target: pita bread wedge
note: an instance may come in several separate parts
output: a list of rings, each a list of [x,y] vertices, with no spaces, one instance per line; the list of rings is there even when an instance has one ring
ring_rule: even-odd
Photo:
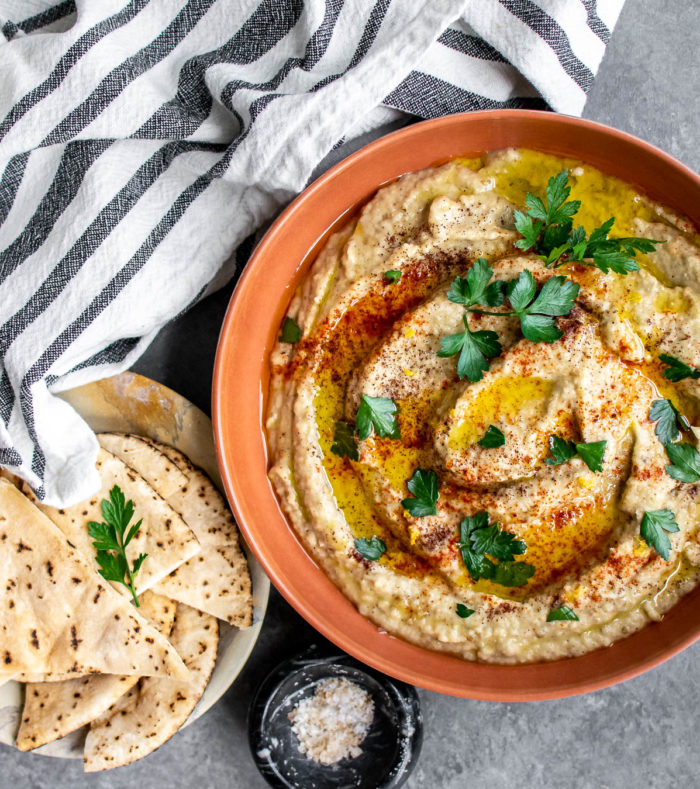
[[[25,687],[25,701],[16,743],[18,750],[28,751],[55,740],[89,723],[108,709],[139,682],[139,676],[120,676],[108,674],[94,674],[61,682],[30,683]],[[140,612],[164,637],[168,637],[172,629],[177,604],[167,598],[147,591],[140,600],[141,605]]]
[[[215,618],[182,604],[178,604],[171,640],[190,670],[191,679],[188,683],[164,679],[145,678],[113,707],[92,723],[85,743],[84,764],[85,772],[94,772],[128,764],[148,755],[169,739],[186,721],[205,689],[215,663],[218,641],[218,624]]]
[[[139,474],[108,452],[101,448],[96,464],[102,483],[101,489],[91,499],[70,507],[59,509],[44,505],[33,499],[39,508],[55,523],[68,539],[91,563],[97,570],[96,552],[88,532],[89,521],[102,521],[101,501],[109,498],[109,492],[114,485],[119,485],[127,500],[133,500],[135,509],[134,522],[143,518],[143,523],[139,532],[127,547],[127,557],[131,565],[140,553],[149,554],[136,578],[136,590],[139,595],[150,588],[180,565],[199,552],[200,546],[194,534],[182,518]],[[117,591],[128,596],[128,590],[122,584],[114,584]],[[23,491],[32,497],[28,487],[23,486]]]
[[[0,479],[0,588],[4,592],[0,605],[0,677],[26,673],[105,673],[145,676],[172,676],[181,680],[187,679],[187,669],[171,644],[139,614],[134,606],[102,579],[50,520],[10,483]]]
[[[237,627],[248,627],[252,622],[252,603],[250,575],[246,559],[240,547],[236,525],[224,499],[207,476],[177,450],[138,436],[115,434],[100,434],[98,438],[102,446],[126,463],[147,480],[184,519],[197,536],[202,548],[198,555],[184,563],[156,585],[154,591],[213,615]]]
[[[142,594],[139,599],[140,604],[139,613],[143,617],[161,633],[166,637],[168,636],[173,622],[176,607],[176,603],[164,596],[156,594],[150,590]],[[64,672],[66,673],[19,674],[15,677],[16,681],[24,683],[59,683],[85,677],[95,676],[95,674],[77,674],[73,672]]]

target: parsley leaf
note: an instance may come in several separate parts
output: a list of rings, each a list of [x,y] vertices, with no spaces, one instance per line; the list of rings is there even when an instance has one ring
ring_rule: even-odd
[[[490,425],[487,430],[483,438],[477,442],[482,448],[496,448],[505,445],[506,441],[504,433],[498,428],[493,425]]]
[[[646,511],[642,519],[640,531],[642,537],[648,545],[654,549],[664,560],[668,561],[671,550],[671,543],[666,533],[675,533],[680,531],[673,512],[667,508],[662,510]]]
[[[591,471],[596,472],[602,471],[602,464],[607,441],[602,441],[586,443],[576,443],[576,449],[578,454]]]
[[[341,457],[347,457],[355,461],[359,461],[359,452],[357,444],[354,437],[354,429],[348,422],[342,421],[335,422],[334,437],[334,442],[331,446],[331,452]]]
[[[551,609],[546,620],[547,622],[562,621],[579,621],[579,618],[576,614],[573,609],[566,605],[559,606],[561,607]]]
[[[507,286],[507,292],[508,298],[513,309],[517,313],[521,313],[525,311],[527,307],[534,298],[536,293],[536,283],[532,273],[528,270],[521,272],[518,278],[510,281]]]
[[[109,492],[109,499],[103,499],[101,503],[103,522],[90,521],[88,525],[88,533],[97,552],[96,559],[100,568],[99,572],[105,580],[121,583],[128,588],[132,595],[135,605],[139,607],[134,580],[148,554],[140,554],[130,569],[126,555],[126,548],[139,531],[143,520],[140,520],[128,528],[134,514],[134,505],[132,500],[126,501],[123,493],[117,484]]]
[[[666,470],[667,474],[678,481],[685,482],[695,482],[700,480],[700,455],[696,449],[691,445],[685,442],[677,444],[671,443],[665,445],[666,453],[672,465],[667,465]]]
[[[534,566],[524,562],[506,561],[494,565],[490,561],[489,563],[493,568],[491,575],[487,577],[495,583],[507,587],[519,587],[525,585],[529,579],[533,576],[536,570]]]
[[[549,446],[552,457],[545,459],[546,464],[554,466],[567,462],[577,455],[581,458],[591,471],[596,472],[602,471],[602,463],[607,442],[606,440],[586,443],[576,443],[564,439],[556,435],[550,435]]]
[[[483,300],[486,305],[491,306],[500,306],[504,304],[506,298],[505,293],[507,282],[504,280],[495,280],[487,286],[484,292]]]
[[[290,317],[285,317],[281,330],[280,341],[290,343],[298,343],[302,336],[301,329],[295,320]]]
[[[539,220],[534,221],[532,217],[520,211],[516,210],[514,213],[514,218],[516,230],[524,237],[515,242],[515,246],[520,249],[526,251],[536,246],[541,232],[545,223]]]
[[[371,561],[377,561],[386,551],[386,545],[384,541],[374,535],[371,539],[363,538],[354,539],[354,544],[357,551],[364,559]]]
[[[402,275],[402,270],[388,270],[384,272],[384,277],[388,280],[396,284],[400,279]]]
[[[562,464],[576,456],[576,444],[572,441],[568,441],[556,435],[550,435],[549,440],[549,446],[552,457],[545,459],[545,463],[553,466]]]
[[[533,275],[528,269],[520,273],[519,278],[508,283],[507,290],[508,299],[516,315],[520,318],[522,334],[528,339],[534,342],[553,342],[561,338],[562,332],[557,328],[553,316],[567,315],[572,310],[580,286],[563,276],[555,276],[548,280],[536,296],[537,288]]]
[[[461,380],[466,377],[472,382],[477,382],[483,378],[483,372],[488,370],[490,365],[488,359],[502,354],[502,347],[495,331],[470,331],[466,315],[462,317],[465,327],[465,332],[446,336],[441,338],[441,347],[437,355],[444,358],[453,356],[459,353],[457,368],[458,375]]]
[[[536,313],[551,316],[563,316],[569,313],[579,292],[580,286],[563,276],[555,276],[545,282],[535,300],[527,309],[527,313]]]
[[[478,304],[485,304],[489,306],[500,306],[505,303],[505,288],[507,283],[501,279],[490,282],[493,275],[493,269],[484,258],[477,258],[465,277],[456,277],[451,284],[447,294],[447,299],[455,303],[468,307]]]
[[[469,608],[465,605],[461,603],[457,603],[456,608],[456,612],[458,616],[464,619],[469,617],[476,612],[474,610]]]
[[[573,215],[577,213],[581,205],[580,201],[565,202],[570,194],[571,189],[568,185],[568,170],[564,170],[556,176],[550,179],[546,191],[546,195],[548,203],[546,215],[535,218],[543,218],[547,225],[567,223]],[[532,207],[526,199],[526,203],[531,209],[532,215]]]
[[[673,382],[678,382],[687,378],[695,379],[696,380],[700,378],[700,370],[691,367],[675,357],[668,354],[660,354],[659,359],[669,368],[663,371],[663,377]]]
[[[690,430],[690,425],[687,419],[681,415],[671,401],[667,399],[660,399],[653,401],[649,413],[649,420],[657,422],[655,432],[661,443],[665,445],[677,441],[680,437],[680,430]]]
[[[487,286],[493,275],[493,269],[484,258],[478,258],[467,273],[466,278],[458,277],[452,282],[447,294],[448,301],[466,306],[483,303]]]
[[[515,555],[525,554],[526,546],[524,542],[516,539],[514,534],[498,529],[498,523],[472,531],[471,542],[472,548],[475,552],[489,555],[504,561],[512,561]]]
[[[468,516],[463,519],[460,524],[460,540],[458,544],[463,561],[472,579],[476,582],[482,577],[482,573],[484,556],[472,550],[471,541],[470,537],[474,531],[488,526],[489,518],[488,513],[484,512],[480,512],[472,516]]]
[[[398,407],[390,398],[374,397],[363,394],[356,418],[356,428],[361,439],[365,440],[375,431],[378,436],[396,439],[400,438],[400,428],[395,414],[399,411]]]
[[[513,562],[514,556],[525,553],[526,545],[511,533],[499,529],[497,523],[489,525],[489,515],[485,512],[479,512],[472,516],[465,517],[460,524],[460,538],[458,545],[463,561],[471,578],[476,582],[482,578],[489,579],[500,585],[513,587],[524,585],[535,572],[535,567],[524,562]],[[494,563],[488,556],[492,556],[499,563]]]
[[[408,497],[402,500],[401,505],[414,517],[422,517],[437,514],[436,503],[439,497],[437,472],[420,468],[415,470],[411,478],[407,483],[408,490],[412,493],[414,497]]]

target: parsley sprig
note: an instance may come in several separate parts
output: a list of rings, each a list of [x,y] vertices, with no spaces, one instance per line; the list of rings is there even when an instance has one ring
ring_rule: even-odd
[[[100,568],[99,573],[105,580],[120,583],[127,587],[133,596],[134,604],[139,607],[134,580],[148,554],[139,554],[131,568],[126,555],[126,548],[139,531],[142,524],[142,518],[129,528],[129,524],[134,514],[134,505],[132,500],[126,501],[124,494],[117,484],[110,490],[109,499],[102,499],[101,509],[104,522],[89,521],[88,534],[94,540],[93,545],[97,551],[96,559]]]
[[[529,270],[522,271],[518,278],[509,282],[498,280],[492,281],[493,269],[484,258],[478,258],[464,278],[458,276],[451,284],[447,294],[448,300],[463,306],[468,313],[501,317],[516,316],[520,319],[522,334],[532,342],[554,342],[563,335],[557,327],[553,318],[569,314],[579,291],[579,285],[563,276],[554,276],[544,284],[538,294],[536,281]],[[467,378],[472,382],[480,381],[490,366],[490,360],[503,352],[496,332],[488,330],[471,331],[466,313],[463,318],[465,331],[442,337],[438,357],[449,357],[459,354],[457,370],[460,379]],[[474,305],[501,306],[506,303],[506,295],[513,311],[489,312]]]
[[[514,215],[516,229],[524,238],[516,242],[516,246],[524,251],[534,248],[546,254],[565,245],[571,230],[572,222],[571,217],[577,213],[581,204],[580,200],[567,202],[571,189],[568,185],[568,172],[564,170],[556,176],[549,179],[546,191],[546,202],[531,193],[526,195],[526,204],[529,210],[527,214],[517,210]]]
[[[499,523],[488,524],[490,519],[487,512],[479,512],[472,516],[465,517],[460,524],[460,538],[458,545],[465,566],[474,582],[484,578],[506,587],[517,587],[525,585],[535,572],[534,566],[521,561],[514,561],[515,556],[526,553],[526,545],[513,534],[499,528]]]
[[[580,286],[563,276],[555,276],[546,281],[538,293],[536,282],[530,270],[523,270],[517,280],[510,281],[507,285],[507,296],[513,311],[496,313],[470,308],[472,312],[479,314],[505,316],[517,316],[520,320],[523,336],[533,342],[554,342],[563,336],[563,332],[557,328],[554,317],[568,315],[579,292]]]
[[[657,244],[665,242],[635,237],[609,238],[615,219],[611,217],[587,237],[583,226],[573,228],[573,218],[581,206],[581,201],[567,201],[572,188],[568,185],[568,171],[564,170],[548,180],[545,201],[531,193],[526,196],[527,213],[516,211],[514,217],[516,230],[524,237],[516,242],[516,247],[524,251],[533,250],[541,256],[547,266],[562,265],[571,260],[587,266],[595,266],[605,273],[611,271],[624,275],[640,269],[634,258],[638,252],[645,253],[653,252]],[[592,264],[586,261],[592,259]]]

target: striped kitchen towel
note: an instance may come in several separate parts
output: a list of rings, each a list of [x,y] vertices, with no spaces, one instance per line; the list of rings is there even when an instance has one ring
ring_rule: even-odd
[[[465,110],[505,107],[546,108],[579,115],[623,0],[240,0],[0,0],[0,463],[30,483],[42,500],[55,505],[71,504],[97,489],[95,436],[56,392],[128,369],[165,323],[237,274],[235,251],[241,241],[303,188],[315,166],[334,145],[401,115],[429,117]]]

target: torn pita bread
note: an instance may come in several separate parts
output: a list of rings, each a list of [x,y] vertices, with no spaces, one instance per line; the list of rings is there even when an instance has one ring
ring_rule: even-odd
[[[108,674],[94,674],[61,682],[35,683],[27,684],[25,691],[25,701],[16,743],[18,750],[28,751],[60,738],[89,723],[107,710],[139,682],[139,676],[120,676]],[[172,629],[177,604],[169,599],[147,591],[139,600],[141,604],[140,612],[164,637],[168,637]]]
[[[0,589],[5,590],[0,605],[0,677],[26,673],[104,673],[145,676],[172,676],[183,681],[188,675],[187,669],[170,643],[138,613],[135,607],[101,578],[51,521],[16,488],[0,478]]]
[[[215,663],[218,641],[218,624],[215,618],[182,604],[178,604],[175,621],[170,639],[192,673],[190,682],[180,682],[164,679],[145,678],[113,707],[92,723],[85,742],[84,765],[86,772],[94,772],[128,764],[148,755],[172,737],[185,722],[204,692]]]
[[[109,498],[109,492],[114,485],[119,485],[127,500],[133,500],[135,511],[133,522],[144,519],[140,530],[127,547],[127,557],[131,565],[141,552],[148,555],[135,580],[138,595],[149,589],[180,565],[199,552],[200,546],[193,532],[178,513],[136,472],[110,453],[101,448],[96,464],[102,483],[101,489],[90,499],[71,507],[57,509],[42,504],[33,498],[38,507],[55,523],[73,545],[98,569],[95,550],[88,532],[89,521],[102,522],[101,501]],[[129,591],[121,584],[114,584],[114,588],[122,594],[129,596]],[[23,491],[32,497],[27,485],[22,487]]]
[[[98,438],[102,446],[126,463],[151,484],[182,517],[194,532],[202,547],[201,552],[160,581],[153,589],[159,593],[213,615],[237,627],[248,627],[252,622],[252,601],[250,575],[246,559],[241,550],[236,525],[224,499],[204,472],[194,467],[184,455],[177,450],[138,436],[115,434],[100,434]]]

